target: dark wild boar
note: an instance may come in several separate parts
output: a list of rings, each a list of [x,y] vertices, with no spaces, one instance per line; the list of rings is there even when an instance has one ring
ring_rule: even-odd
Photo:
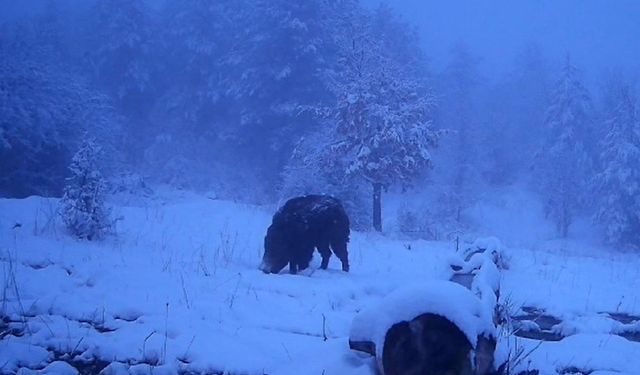
[[[290,273],[294,274],[308,267],[313,255],[313,250],[317,248],[322,258],[321,269],[327,269],[332,250],[341,261],[343,271],[349,271],[347,244],[349,240],[349,219],[340,201],[334,197],[322,195],[308,195],[290,199],[276,212],[265,236],[264,245],[265,250],[262,263],[260,268],[266,273],[279,273],[288,263]]]

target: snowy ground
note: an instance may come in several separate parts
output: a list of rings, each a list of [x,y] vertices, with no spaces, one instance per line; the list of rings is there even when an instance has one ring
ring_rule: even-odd
[[[103,361],[113,373],[139,373],[326,374],[375,374],[375,363],[372,359],[349,350],[347,341],[353,317],[359,310],[404,285],[420,281],[449,279],[453,273],[448,263],[455,254],[452,242],[403,241],[368,233],[353,233],[349,248],[352,272],[341,273],[339,261],[334,257],[327,271],[315,270],[320,263],[317,256],[311,268],[300,275],[266,275],[256,269],[261,259],[263,237],[275,207],[256,207],[190,195],[165,199],[147,199],[143,204],[116,206],[115,215],[120,217],[117,236],[100,243],[80,242],[66,236],[53,221],[56,201],[34,197],[23,200],[0,200],[0,245],[2,302],[0,310],[6,321],[0,327],[0,373],[75,373],[75,369],[57,359],[66,359],[80,367],[80,359]],[[571,370],[598,370],[592,375],[640,373],[640,344],[612,334],[621,327],[600,313],[617,311],[640,316],[640,297],[635,287],[640,284],[640,263],[637,254],[612,253],[568,243],[540,242],[535,248],[506,250],[511,267],[503,273],[501,296],[509,302],[516,314],[521,306],[535,306],[563,320],[558,330],[569,336],[560,341],[545,343],[511,336],[500,343],[500,353],[522,347],[533,350],[519,366],[541,369],[544,375]],[[64,356],[64,352],[78,355],[73,361]]]
[[[515,342],[513,337],[502,342],[503,348],[509,347],[512,351],[517,345],[532,354],[522,364],[532,361],[527,367],[540,369],[542,373],[559,372],[596,375],[613,374],[640,374],[640,342],[631,341],[616,334],[633,333],[636,341],[640,338],[637,334],[640,330],[640,293],[638,289],[640,282],[640,255],[608,251],[569,241],[549,241],[534,249],[511,249],[507,251],[511,258],[511,268],[503,273],[502,282],[503,301],[507,299],[515,314],[521,314],[523,306],[534,307],[562,321],[551,327],[551,331],[565,337],[560,342],[542,342],[520,338]],[[612,319],[616,314],[634,316],[629,321]]]

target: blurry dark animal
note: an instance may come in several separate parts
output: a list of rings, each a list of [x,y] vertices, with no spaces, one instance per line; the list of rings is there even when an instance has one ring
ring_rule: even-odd
[[[447,319],[438,315],[427,313],[421,315],[410,321],[402,321],[392,326],[387,332],[384,343],[382,361],[385,375],[474,375],[470,358],[472,346],[466,336],[457,326]]]
[[[349,240],[349,219],[340,201],[334,197],[322,195],[308,195],[289,199],[275,214],[265,237],[264,244],[265,250],[262,263],[260,268],[266,273],[278,273],[289,263],[289,272],[293,274],[308,267],[313,255],[314,249],[317,248],[322,258],[321,269],[327,269],[332,250],[341,261],[343,271],[349,271],[347,244]]]

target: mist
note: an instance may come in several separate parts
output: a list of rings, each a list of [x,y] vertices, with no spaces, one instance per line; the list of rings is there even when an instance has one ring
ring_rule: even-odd
[[[635,0],[396,0],[0,0],[0,374],[92,374],[413,375],[417,374],[490,375],[638,374],[640,363],[640,133],[640,2]]]
[[[502,0],[485,3],[467,0],[456,0],[445,2],[399,1],[392,3],[394,8],[419,29],[424,48],[428,51],[435,68],[442,68],[446,63],[446,57],[453,44],[463,41],[470,45],[473,52],[481,58],[480,65],[484,74],[494,80],[508,71],[522,46],[533,43],[543,46],[545,54],[554,61],[560,61],[568,53],[580,64],[591,85],[596,83],[598,76],[613,68],[619,68],[629,74],[637,75],[639,51],[634,40],[640,31],[640,4],[633,1],[552,1],[546,0],[514,2]]]
[[[72,157],[85,137],[96,140],[102,150],[100,163],[112,189],[136,190],[116,184],[160,185],[213,194],[216,198],[268,204],[301,194],[326,193],[342,198],[359,229],[386,228],[440,238],[448,233],[479,230],[487,220],[497,223],[486,231],[514,232],[510,220],[475,216],[487,204],[525,193],[541,218],[537,226],[557,227],[537,236],[549,237],[615,232],[616,236],[600,234],[600,240],[628,244],[638,221],[605,203],[613,199],[622,207],[635,195],[627,191],[633,181],[611,178],[612,168],[637,168],[627,159],[616,160],[621,141],[635,129],[636,94],[640,52],[635,39],[640,33],[640,5],[633,1],[568,1],[480,2],[366,1],[289,3],[255,1],[203,3],[125,0],[104,2],[34,1],[3,3],[1,44],[3,60],[2,169],[0,191],[4,197],[62,196]]]

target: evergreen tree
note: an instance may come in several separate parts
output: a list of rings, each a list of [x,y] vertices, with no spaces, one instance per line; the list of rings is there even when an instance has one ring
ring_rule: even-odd
[[[246,16],[246,10],[233,8],[233,1],[224,0],[215,2],[202,0],[189,1],[182,0],[166,3],[162,13],[163,26],[162,31],[165,78],[167,82],[167,92],[161,104],[166,110],[161,115],[170,115],[181,124],[182,130],[205,132],[202,125],[209,126],[216,115],[216,111],[224,92],[221,81],[224,76],[221,72],[222,59],[234,44],[233,35],[245,24],[241,22],[242,16]]]
[[[119,124],[106,98],[89,87],[83,78],[68,67],[50,61],[47,54],[50,49],[33,42],[31,36],[23,29],[0,33],[0,120],[0,196],[23,197],[30,195],[57,196],[62,192],[66,168],[79,142],[79,135],[86,131],[100,139],[106,147],[115,147],[118,141]]]
[[[246,24],[246,16],[251,10],[245,7],[245,1],[176,0],[164,3],[160,8],[156,31],[157,36],[152,45],[159,49],[152,54],[163,57],[152,65],[157,69],[154,96],[154,105],[147,118],[149,126],[143,139],[135,141],[143,144],[144,154],[143,159],[148,174],[159,181],[183,187],[202,188],[213,183],[211,177],[219,174],[218,168],[222,154],[219,139],[224,139],[224,129],[237,126],[238,121],[229,115],[233,107],[232,102],[227,100],[222,80],[230,73],[223,68],[223,62],[238,41],[240,32]],[[235,172],[246,169],[235,164]]]
[[[213,161],[233,160],[236,169],[258,177],[267,186],[274,186],[281,170],[298,137],[313,126],[314,119],[299,109],[327,91],[317,75],[327,49],[323,48],[322,27],[322,1],[301,2],[287,0],[269,1],[263,0],[215,1],[171,1],[164,10],[166,23],[164,32],[168,57],[166,69],[170,79],[158,114],[158,122],[164,123],[168,133],[172,133],[174,154],[184,154],[202,164],[209,164]],[[183,145],[185,149],[177,149],[176,145]]]
[[[587,90],[580,81],[578,71],[568,58],[562,68],[562,74],[553,91],[551,104],[546,112],[545,127],[545,133],[542,145],[537,154],[537,180],[538,186],[546,202],[546,214],[555,222],[558,232],[562,237],[566,237],[576,214],[582,209],[590,175],[592,171],[592,160],[590,156],[592,137],[592,108],[590,96]]]
[[[265,182],[274,183],[278,177],[277,171],[281,170],[295,146],[296,141],[318,125],[318,121],[310,112],[302,109],[328,103],[330,95],[324,84],[322,73],[334,59],[332,41],[332,23],[339,1],[331,0],[298,1],[292,0],[256,0],[245,4],[245,19],[241,20],[232,48],[222,57],[222,69],[226,72],[221,83],[230,106],[226,110],[235,126],[225,126],[220,135],[226,142],[220,147],[231,148],[238,153],[235,158],[247,160],[255,174],[260,174]]]
[[[100,148],[93,139],[86,138],[72,159],[69,169],[71,174],[64,189],[64,194],[61,201],[62,209],[61,215],[66,226],[70,233],[80,239],[97,240],[103,237],[111,229],[110,209],[106,207],[104,201],[106,189],[106,184],[99,167]]]
[[[604,227],[606,240],[613,244],[625,244],[640,245],[640,125],[638,115],[637,99],[628,86],[618,87],[610,100],[614,108],[606,110],[609,118],[605,120],[604,127],[606,134],[601,142],[599,160],[600,169],[594,179],[594,184],[597,201],[597,209],[594,217],[595,221]]]
[[[121,107],[128,114],[136,113],[145,104],[144,97],[151,84],[153,36],[151,13],[144,0],[104,0],[96,2],[90,13],[92,23],[87,26],[89,62],[92,68],[91,72],[99,85],[107,90],[114,99],[118,100]]]

